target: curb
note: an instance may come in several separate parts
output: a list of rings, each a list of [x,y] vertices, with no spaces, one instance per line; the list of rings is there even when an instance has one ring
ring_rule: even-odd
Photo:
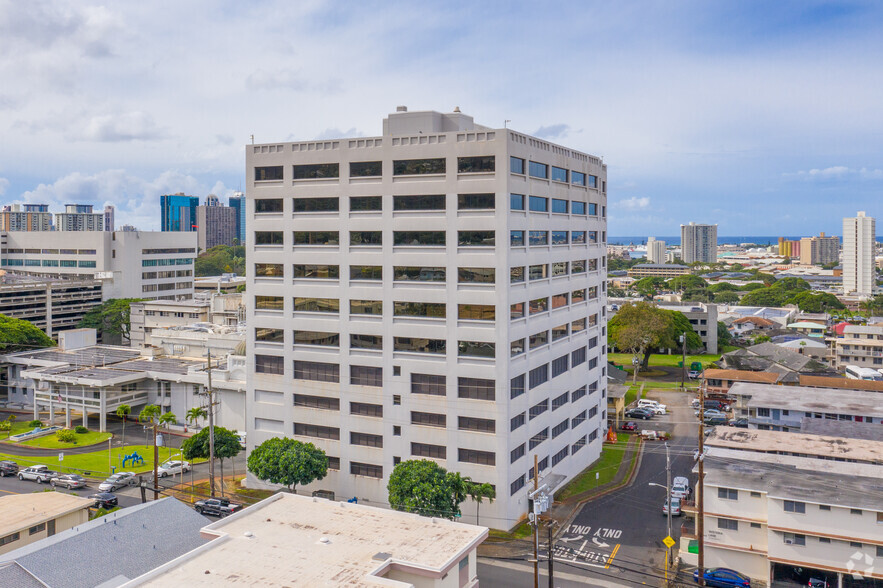
[[[45,455],[49,455],[62,451],[85,449],[94,448],[101,446],[105,446],[109,440],[113,440],[115,438],[112,433],[110,439],[87,445],[73,445],[64,447],[52,448],[37,447],[16,443],[0,442],[0,450],[1,452],[3,447],[20,448],[38,452],[46,452]],[[42,453],[35,453],[34,456],[43,455]],[[91,451],[84,451],[84,453],[91,453]]]

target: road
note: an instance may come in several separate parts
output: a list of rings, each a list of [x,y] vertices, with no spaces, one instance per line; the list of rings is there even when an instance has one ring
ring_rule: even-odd
[[[559,535],[555,550],[556,557],[586,570],[586,576],[600,580],[617,577],[622,585],[658,584],[664,577],[665,548],[662,541],[667,536],[667,517],[662,514],[662,506],[666,493],[664,489],[649,485],[649,482],[666,485],[666,460],[664,443],[656,441],[645,442],[639,468],[632,485],[584,505],[564,532]],[[669,414],[656,417],[650,421],[639,421],[641,427],[666,430],[674,434],[669,444],[672,476],[689,476],[693,463],[692,454],[696,447],[698,431],[693,411],[688,404],[693,395],[670,391],[649,394],[668,406]],[[672,538],[679,541],[680,517],[672,517]]]
[[[52,487],[47,484],[38,484],[35,482],[24,480],[20,480],[16,477],[2,477],[0,480],[0,496],[40,492]],[[140,489],[134,488],[125,493],[121,492],[116,493],[120,507],[127,507],[142,503],[140,501]],[[98,492],[98,483],[91,482],[88,486],[81,489],[69,490],[61,488],[56,488],[56,491],[70,494],[85,497]]]

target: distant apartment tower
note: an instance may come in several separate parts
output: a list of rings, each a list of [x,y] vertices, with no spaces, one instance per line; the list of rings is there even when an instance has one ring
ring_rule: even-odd
[[[249,447],[280,435],[315,443],[329,455],[329,476],[304,490],[329,489],[341,498],[354,496],[384,504],[389,476],[398,461],[427,458],[497,489],[497,500],[480,510],[505,529],[524,517],[536,456],[540,473],[555,488],[598,458],[606,427],[606,192],[606,166],[599,158],[508,129],[482,127],[462,113],[410,112],[402,109],[384,120],[382,136],[246,146],[248,228],[247,321]]]
[[[138,231],[137,227],[131,225],[125,224],[127,225],[122,225],[119,230],[122,232],[134,232]]]
[[[681,240],[682,260],[686,263],[700,262],[709,263],[715,263],[717,260],[717,225],[696,224],[692,222],[687,225],[681,225]]]
[[[647,243],[647,260],[649,263],[660,264],[666,263],[666,242],[657,240],[653,237],[649,237]]]
[[[161,195],[161,231],[168,232],[185,232],[196,231],[197,217],[197,208],[199,205],[199,198],[195,196],[187,196],[182,193],[178,193],[173,195]]]
[[[197,243],[200,251],[204,251],[218,245],[233,245],[233,239],[237,237],[236,228],[236,210],[228,206],[222,206],[216,195],[210,194],[206,199],[206,204],[197,208],[196,222],[197,226]]]
[[[56,231],[103,231],[105,214],[93,212],[93,206],[82,204],[65,204],[65,213],[56,213]]]
[[[236,232],[238,241],[240,245],[244,244],[246,240],[246,232],[245,195],[241,192],[235,192],[229,199],[229,206],[236,211]]]
[[[115,210],[114,206],[110,205],[106,205],[104,208],[104,231],[113,232],[115,229]]]
[[[778,255],[789,258],[800,258],[801,254],[801,248],[802,240],[790,240],[783,237],[779,237],[778,242]]]
[[[875,291],[875,219],[866,215],[865,211],[859,211],[857,217],[843,218],[843,286],[845,294],[869,295]]]
[[[801,265],[823,265],[836,263],[839,261],[840,247],[840,242],[838,237],[827,237],[823,231],[819,236],[805,237],[801,239],[800,253],[800,261]]]
[[[0,231],[52,231],[52,215],[48,210],[48,205],[21,204],[5,205],[0,213]]]

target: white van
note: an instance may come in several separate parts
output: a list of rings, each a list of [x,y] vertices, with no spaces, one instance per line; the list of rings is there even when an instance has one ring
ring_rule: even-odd
[[[666,414],[666,405],[661,404],[655,400],[645,399],[639,399],[636,405],[640,408],[646,408],[651,410],[656,414]]]
[[[672,483],[671,496],[684,499],[688,498],[692,492],[688,478],[684,477],[675,477]]]

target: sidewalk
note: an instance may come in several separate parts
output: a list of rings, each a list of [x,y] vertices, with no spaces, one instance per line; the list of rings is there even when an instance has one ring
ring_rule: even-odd
[[[614,477],[610,482],[598,487],[571,497],[561,502],[554,503],[550,511],[550,517],[558,523],[558,534],[566,531],[570,521],[577,513],[583,504],[629,485],[640,467],[642,442],[639,436],[633,435],[626,446],[622,461]],[[533,552],[533,539],[518,539],[512,540],[493,538],[488,538],[478,549],[478,556],[499,559],[523,559],[529,554],[532,558]],[[631,470],[631,460],[636,453],[638,454],[634,468]]]

